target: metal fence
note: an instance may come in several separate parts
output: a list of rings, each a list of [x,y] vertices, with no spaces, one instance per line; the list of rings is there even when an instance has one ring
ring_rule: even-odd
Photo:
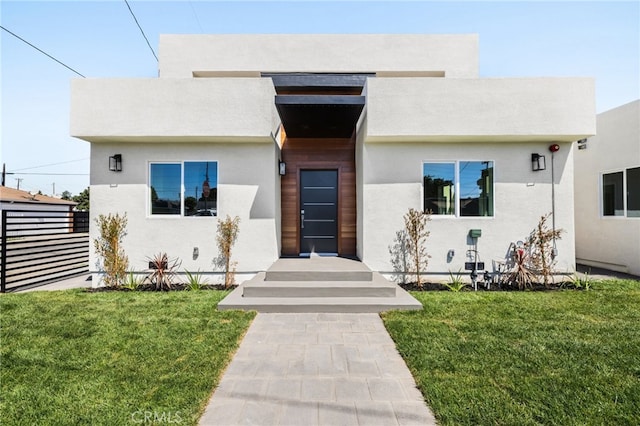
[[[2,228],[0,258],[1,293],[29,286],[41,285],[68,277],[88,272],[89,268],[89,212],[76,212],[49,210],[2,210],[1,223]]]

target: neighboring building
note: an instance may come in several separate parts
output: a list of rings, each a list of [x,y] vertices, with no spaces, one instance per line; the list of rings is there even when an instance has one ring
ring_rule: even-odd
[[[69,217],[70,225],[69,233],[73,231],[73,209],[78,203],[40,194],[32,194],[29,192],[3,186],[0,186],[0,212],[4,210],[12,217],[32,217],[37,216],[37,219],[32,219],[28,222],[32,222],[35,220],[40,223],[38,226],[40,233],[48,233],[47,229],[53,226],[51,223],[59,224],[61,220],[56,217]],[[24,235],[25,231],[20,231],[21,226],[18,224],[14,224],[8,236],[13,236]],[[34,227],[33,223],[25,226],[30,229]],[[46,211],[46,218],[41,216],[43,211]]]
[[[0,186],[0,210],[10,210],[14,209],[33,210],[54,210],[64,212],[70,212],[77,203],[71,201],[39,194],[32,194],[29,192],[3,186]]]
[[[595,134],[594,80],[587,78],[478,78],[478,37],[474,35],[165,35],[160,38],[159,78],[133,79],[76,79],[71,88],[71,135],[91,143],[91,216],[126,211],[129,221],[124,245],[134,270],[146,269],[148,257],[162,250],[181,259],[184,269],[210,271],[217,252],[215,241],[217,217],[240,216],[240,236],[233,250],[240,274],[266,270],[280,256],[298,256],[313,252],[357,257],[375,271],[393,274],[393,244],[408,208],[433,210],[427,249],[431,257],[428,272],[441,275],[464,268],[473,245],[468,231],[479,228],[483,234],[477,241],[481,260],[503,259],[510,243],[525,238],[543,215],[552,211],[552,162],[555,167],[555,224],[566,231],[558,245],[558,270],[575,270],[573,164],[574,141]],[[546,170],[532,171],[532,153],[547,157]],[[121,171],[110,171],[109,159],[120,159]],[[550,154],[549,145],[557,144],[560,151]]]
[[[575,150],[575,192],[576,256],[578,263],[632,274],[640,276],[640,99],[597,115],[597,135],[589,138],[581,145],[584,149]]]

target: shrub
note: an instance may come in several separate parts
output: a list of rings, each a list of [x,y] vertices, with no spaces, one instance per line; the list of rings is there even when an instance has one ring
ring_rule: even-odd
[[[444,284],[450,291],[455,292],[459,292],[463,290],[467,285],[461,277],[460,269],[457,274],[454,276],[452,272],[449,272],[450,276],[450,280],[444,283]]]
[[[545,287],[548,287],[553,280],[553,274],[556,261],[555,240],[560,239],[560,234],[565,231],[561,229],[551,230],[547,224],[550,213],[542,216],[536,226],[527,238],[525,243],[514,246],[513,251],[510,250],[513,266],[509,272],[507,272],[502,281],[505,285],[515,286],[521,290],[532,288],[534,283],[542,281]]]
[[[99,230],[100,236],[94,239],[94,246],[96,254],[100,257],[99,266],[104,272],[103,283],[108,287],[118,287],[126,278],[129,262],[122,246],[122,241],[126,233],[127,218],[126,213],[121,216],[117,213],[113,216],[111,213],[106,216],[101,214],[95,220]]]
[[[556,262],[556,258],[555,241],[561,238],[562,229],[553,230],[548,227],[547,221],[551,214],[547,214],[541,217],[535,229],[532,231],[527,240],[527,245],[529,249],[529,262],[531,271],[542,278],[545,287],[548,287],[553,278],[553,273]]]
[[[129,272],[125,281],[122,285],[122,287],[123,287],[130,290],[137,290],[141,285],[143,281],[143,277],[137,276],[133,272]]]
[[[185,269],[185,273],[187,277],[187,289],[192,291],[201,290],[202,286],[206,284],[206,279],[203,278],[201,272],[192,273],[186,270]]]
[[[428,265],[428,260],[430,256],[427,254],[425,246],[426,240],[430,233],[427,229],[427,224],[430,220],[430,214],[412,208],[404,215],[405,229],[407,237],[406,244],[411,266],[416,277],[416,285],[421,288],[423,286],[421,273],[425,271]]]
[[[238,238],[240,217],[236,216],[232,219],[228,214],[225,219],[218,221],[216,241],[220,253],[218,257],[214,262],[218,267],[223,269],[225,276],[224,287],[228,288],[235,283],[235,268],[237,263],[231,261],[231,254],[232,248]]]
[[[149,280],[153,287],[156,291],[171,290],[174,278],[175,278],[175,272],[182,262],[177,258],[170,259],[166,253],[161,252],[157,254],[152,258],[149,258],[151,272],[146,279]]]

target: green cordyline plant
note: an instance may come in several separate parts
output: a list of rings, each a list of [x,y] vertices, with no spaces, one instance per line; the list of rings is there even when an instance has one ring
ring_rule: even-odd
[[[228,214],[225,219],[218,222],[216,240],[219,251],[219,256],[214,262],[217,266],[222,268],[225,274],[224,288],[228,288],[235,283],[235,268],[237,263],[231,261],[231,254],[232,248],[238,238],[240,218],[236,216],[232,219]]]
[[[118,213],[114,214],[109,213],[108,215],[99,215],[95,220],[99,230],[99,237],[94,239],[94,245],[95,253],[101,258],[100,267],[104,271],[103,282],[107,287],[118,287],[125,281],[129,264],[128,259],[121,244],[126,233],[127,220],[126,213],[121,216]]]
[[[455,292],[459,292],[463,290],[467,285],[463,280],[461,276],[461,272],[459,269],[455,277],[451,270],[449,273],[450,277],[449,281],[445,282],[444,284],[450,291]]]
[[[125,281],[122,285],[122,287],[131,290],[136,290],[141,286],[144,279],[144,277],[136,275],[133,271],[130,271],[127,276],[126,280]]]
[[[187,289],[192,291],[201,290],[203,286],[207,283],[207,280],[203,278],[202,274],[200,271],[193,273],[189,271],[185,270],[185,274],[187,278]]]
[[[427,229],[427,224],[430,220],[430,214],[422,211],[410,208],[408,212],[403,216],[407,238],[407,249],[413,272],[416,276],[416,285],[421,289],[423,285],[422,278],[422,274],[426,269],[428,265],[428,260],[430,256],[427,254],[425,246],[426,240],[430,233]]]

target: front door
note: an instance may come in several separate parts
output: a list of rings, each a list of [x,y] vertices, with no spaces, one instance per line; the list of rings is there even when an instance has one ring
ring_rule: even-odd
[[[338,254],[337,234],[338,226],[337,222],[338,212],[338,170],[300,170],[300,254],[313,253]]]

